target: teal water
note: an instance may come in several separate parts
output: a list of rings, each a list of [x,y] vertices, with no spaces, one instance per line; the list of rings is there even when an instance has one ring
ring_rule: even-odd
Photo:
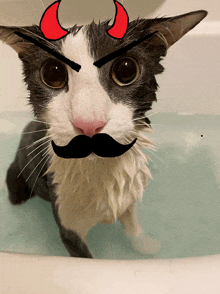
[[[211,255],[220,253],[220,120],[220,116],[163,114],[158,114],[151,117],[154,134],[149,136],[157,142],[157,151],[151,152],[144,150],[151,158],[149,165],[153,178],[146,187],[142,203],[138,203],[138,216],[145,232],[150,234],[160,241],[162,247],[160,252],[155,256],[142,255],[134,250],[124,234],[120,222],[110,225],[104,225],[98,224],[89,231],[88,238],[88,245],[95,258],[102,259],[136,259],[159,258],[172,258]],[[37,197],[20,206],[12,206],[9,202],[7,196],[7,189],[4,183],[6,171],[15,154],[22,129],[28,120],[24,119],[29,116],[25,113],[5,113],[0,115],[0,241],[0,251],[5,251],[45,255],[64,256],[69,256],[59,237],[59,232],[53,217],[50,204]],[[10,130],[5,131],[6,127]]]

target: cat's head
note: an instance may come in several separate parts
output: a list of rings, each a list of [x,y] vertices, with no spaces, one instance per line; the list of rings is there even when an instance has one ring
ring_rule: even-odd
[[[17,52],[20,59],[22,59],[24,79],[30,92],[29,100],[36,117],[43,119],[51,126],[51,133],[55,134],[55,141],[62,145],[66,144],[75,136],[88,131],[92,124],[94,133],[99,131],[108,134],[114,138],[125,142],[138,124],[142,121],[146,111],[150,110],[153,102],[156,101],[156,91],[158,87],[155,76],[162,73],[164,69],[160,62],[167,52],[168,48],[172,45],[198,24],[207,14],[205,10],[201,10],[174,17],[150,19],[138,19],[130,22],[125,36],[121,39],[114,39],[105,32],[110,26],[108,21],[97,24],[93,23],[85,26],[74,26],[67,30],[71,33],[59,40],[53,41],[46,40],[38,25],[23,27],[6,27],[0,26],[0,39],[12,47]],[[43,49],[15,34],[15,32],[20,32],[35,39],[42,44],[81,66],[78,72]],[[95,66],[94,62],[123,47],[156,31],[157,33],[121,55],[108,61],[100,67]],[[145,122],[150,123],[146,117]]]

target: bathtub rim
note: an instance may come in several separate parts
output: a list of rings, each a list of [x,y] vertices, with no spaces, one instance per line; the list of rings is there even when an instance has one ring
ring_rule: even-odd
[[[65,293],[83,293],[100,293],[104,294],[113,293],[117,288],[117,293],[145,293],[150,290],[150,294],[170,293],[171,290],[174,294],[183,293],[214,293],[219,293],[220,289],[219,279],[220,269],[220,255],[216,255],[197,257],[166,259],[136,260],[105,260],[49,256],[45,256],[5,252],[0,252],[0,288],[8,294],[16,293],[20,293],[24,294],[29,293],[30,288],[35,289],[33,293],[46,293],[45,290],[60,294]]]

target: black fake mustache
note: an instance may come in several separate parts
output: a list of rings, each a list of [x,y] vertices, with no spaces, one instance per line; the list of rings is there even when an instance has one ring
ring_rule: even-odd
[[[83,158],[89,156],[93,151],[97,155],[103,157],[115,157],[119,156],[123,154],[127,151],[133,146],[137,139],[138,138],[134,139],[131,143],[127,145],[123,145],[114,140],[112,137],[107,134],[103,133],[99,133],[91,137],[84,135],[79,135],[75,137],[65,146],[59,146],[54,143],[54,141],[51,141],[53,149],[56,155],[63,158]]]

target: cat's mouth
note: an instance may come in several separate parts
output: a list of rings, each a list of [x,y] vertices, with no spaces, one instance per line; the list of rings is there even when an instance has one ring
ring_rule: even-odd
[[[100,133],[93,136],[94,137],[89,137],[85,135],[79,135],[75,137],[65,146],[60,146],[56,145],[54,141],[51,141],[53,149],[56,155],[63,158],[83,158],[89,156],[92,152],[99,156],[104,157],[115,157],[119,156],[123,154],[131,148],[136,142],[137,138],[133,140],[130,144],[124,145],[119,143],[113,139],[110,135],[104,133]]]

